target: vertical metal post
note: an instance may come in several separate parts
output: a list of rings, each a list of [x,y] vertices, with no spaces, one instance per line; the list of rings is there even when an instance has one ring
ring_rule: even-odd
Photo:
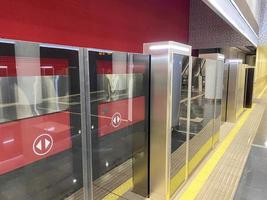
[[[143,60],[144,62],[148,62],[146,66],[144,71],[143,82],[143,87],[145,99],[145,117],[144,124],[142,130],[142,134],[134,134],[132,138],[133,142],[133,161],[132,165],[133,185],[133,189],[131,191],[144,197],[148,197],[149,193],[149,130],[150,126],[149,119],[150,91],[150,56],[146,55],[133,54],[129,54],[128,59],[128,68],[129,72],[133,73],[134,69],[134,62]],[[129,105],[132,105],[129,108],[129,113],[134,114],[130,111],[136,112],[132,109],[134,109],[132,100],[129,100]],[[128,81],[133,82],[134,78],[133,74],[131,74]],[[128,97],[132,98],[133,94]],[[140,148],[140,144],[142,144],[142,148]],[[131,83],[131,84],[133,88],[133,83]],[[129,119],[133,117],[129,116]]]
[[[89,59],[88,50],[83,48],[79,49],[80,83],[80,90],[81,112],[81,122],[82,128],[81,132],[82,136],[82,150],[83,170],[83,174],[84,200],[89,200],[93,199],[93,195],[92,172],[92,153],[91,130],[91,119],[90,115],[91,111],[90,104],[90,84],[89,63]]]
[[[171,103],[171,85],[170,75],[171,73],[169,67],[169,55],[166,53],[162,55],[154,55],[151,59],[152,66],[151,71],[151,103],[150,107],[151,111],[150,144],[150,161],[151,165],[150,170],[150,186],[151,191],[150,195],[151,199],[159,200],[170,199],[170,155],[171,117],[171,111],[170,107]]]
[[[216,63],[215,81],[215,87],[214,91],[215,90],[214,94],[215,94],[213,101],[214,101],[214,105],[213,118],[213,125],[212,138],[211,136],[212,140],[212,149],[214,149],[215,145],[215,139],[214,137],[217,132],[216,127],[216,122],[217,106],[217,101],[218,95],[217,95],[218,93],[217,88],[218,90],[217,86],[218,82],[218,77],[219,65],[218,67],[220,61],[217,60]]]
[[[187,123],[186,144],[186,168],[185,179],[187,180],[189,172],[189,149],[190,131],[190,126],[191,108],[191,98],[192,80],[192,58],[190,55],[189,60],[189,69],[188,86],[188,91],[187,112]]]
[[[186,45],[170,41],[150,43],[144,44],[144,53],[152,55],[151,60],[151,69],[150,108],[150,199],[160,200],[171,199],[171,149],[172,123],[173,111],[172,113],[173,105],[173,71],[173,56],[174,54],[190,56],[191,52],[191,47]]]

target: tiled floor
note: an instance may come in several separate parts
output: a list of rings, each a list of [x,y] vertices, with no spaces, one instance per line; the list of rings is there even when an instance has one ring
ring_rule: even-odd
[[[260,122],[265,106],[263,105],[257,104],[249,117],[246,122],[240,130],[238,134],[221,159],[210,176],[207,181],[198,195],[196,199],[204,199],[202,200],[214,199],[218,200],[221,199],[228,200],[233,199],[239,180],[251,146],[251,142],[256,132]]]
[[[249,153],[250,151],[252,142],[255,136],[258,129],[261,130],[261,127],[259,128],[260,123],[264,113],[265,108],[267,104],[267,92],[262,99],[255,101],[255,106],[251,113],[245,122],[241,127],[239,131],[221,158],[218,162],[213,170],[210,175],[202,186],[200,190],[197,194],[195,199],[204,200],[228,200],[233,199]],[[261,172],[265,170],[266,177],[262,178],[259,178],[258,187],[259,185],[258,191],[254,190],[253,192],[258,193],[260,189],[267,188],[267,154],[266,155],[266,166],[265,161],[259,164],[260,161],[257,161],[257,165],[261,168]],[[186,190],[190,187],[190,183],[197,177],[199,172],[205,165],[207,160],[212,156],[213,152],[212,152],[199,167],[195,172],[189,179],[187,184],[182,188],[178,195],[176,199],[179,199]],[[227,123],[223,125],[221,132],[221,139],[222,141],[229,131],[235,124],[231,124]],[[257,153],[265,151],[267,153],[267,149],[261,150],[254,150],[255,147],[252,147],[252,152],[258,151]],[[249,180],[247,180],[250,184],[254,177],[256,180],[258,176],[259,177],[258,173],[254,173],[256,175]],[[263,126],[267,124],[267,113],[266,115],[266,121],[261,124],[263,130],[267,130]],[[237,198],[238,200],[253,199],[253,200],[258,198],[248,198]],[[258,199],[267,199],[267,195],[262,198]],[[263,136],[261,134],[261,142]],[[253,162],[255,164],[256,157]],[[264,121],[265,115],[263,119]],[[257,171],[259,170],[255,168]]]
[[[267,110],[265,109],[262,120],[260,124],[259,128],[253,142],[252,147],[250,152],[240,181],[238,187],[237,191],[234,198],[236,200],[266,200],[267,198],[267,143]],[[257,103],[261,104],[266,107],[267,103],[267,97],[257,101]]]
[[[267,190],[266,192],[267,184],[267,149],[265,148],[256,147],[252,147],[244,170],[239,184],[238,189],[235,195],[235,200],[266,200],[267,198]]]

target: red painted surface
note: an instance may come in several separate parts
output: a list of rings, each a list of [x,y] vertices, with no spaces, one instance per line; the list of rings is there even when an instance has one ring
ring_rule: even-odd
[[[132,125],[145,119],[145,99],[142,95],[141,97],[137,97],[130,99],[114,101],[109,103],[100,104],[98,107],[98,112],[99,116],[98,121],[98,132],[99,136],[104,136],[112,133],[128,126]],[[119,113],[121,117],[121,122],[117,123],[112,122],[114,118],[111,117],[118,115],[117,114]],[[130,109],[132,106],[132,110]]]
[[[19,57],[15,58],[11,56],[0,56],[0,77],[15,76],[39,76],[64,75],[68,75],[68,60],[64,59],[44,58],[38,59],[40,58],[23,57]]]
[[[144,42],[172,40],[184,43],[188,43],[189,21],[189,0],[91,0],[80,0],[76,1],[70,0],[63,0],[59,1],[51,0],[42,1],[30,0],[18,1],[20,0],[1,0],[0,25],[1,29],[0,38],[18,39],[30,41],[43,42],[106,49],[136,52],[142,52],[142,46]]]
[[[41,159],[45,158],[63,151],[72,147],[70,129],[69,120],[70,122],[70,116],[69,112],[59,112],[61,113],[56,113],[42,116],[15,121],[7,123],[0,124],[0,164],[0,175],[11,171],[29,164]],[[35,139],[42,134],[47,134],[51,136],[53,141],[53,145],[49,144],[47,147],[48,149],[52,145],[50,150],[47,154],[43,155],[38,155],[34,153],[33,146]],[[42,148],[45,147],[43,143],[42,144]],[[38,140],[36,144],[40,143]]]
[[[123,63],[120,65],[117,61],[115,66],[113,66],[112,61],[102,60],[97,60],[97,64],[96,62],[97,68],[97,74],[118,74],[135,73],[143,73],[145,72],[146,64],[144,63],[135,63],[132,65],[127,67],[126,65],[125,67],[125,63]]]
[[[17,75],[16,64],[15,57],[7,56],[0,56],[0,77],[16,76]]]
[[[59,75],[68,75],[68,69],[69,65],[68,60],[64,59],[46,58],[41,58],[40,62],[41,64],[41,74],[42,76]]]

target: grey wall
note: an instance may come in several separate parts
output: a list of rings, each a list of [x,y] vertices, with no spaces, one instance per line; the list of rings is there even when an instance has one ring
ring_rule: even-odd
[[[229,25],[200,0],[190,0],[190,13],[189,36],[189,44],[192,45],[193,49],[214,48],[228,47],[239,46],[253,46],[245,37],[240,34]]]

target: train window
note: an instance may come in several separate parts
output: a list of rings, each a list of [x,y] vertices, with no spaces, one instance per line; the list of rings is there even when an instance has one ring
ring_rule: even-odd
[[[91,111],[91,117],[93,169],[93,195],[94,199],[98,199],[131,195],[131,193],[137,193],[144,196],[148,195],[148,130],[149,76],[149,56],[137,54],[133,54],[112,52],[102,52],[90,51],[89,56]]]
[[[78,50],[44,46],[36,43],[24,42],[6,42],[0,44],[0,153],[0,199],[9,199],[32,200],[40,199],[44,200],[57,199],[64,199],[78,191],[83,186],[82,175],[81,140],[80,105],[79,68]]]

